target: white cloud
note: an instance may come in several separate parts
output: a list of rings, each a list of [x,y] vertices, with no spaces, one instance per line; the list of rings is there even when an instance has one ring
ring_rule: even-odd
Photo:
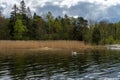
[[[81,1],[79,0],[62,0],[60,4],[59,3],[60,7],[68,6],[66,7],[70,8],[72,6],[76,5]]]
[[[63,16],[68,13],[66,12],[68,11],[63,10],[65,11],[62,12]]]
[[[79,1],[85,2],[89,2],[95,4],[97,4],[109,7],[111,6],[115,6],[119,4],[120,4],[120,1],[118,0],[81,0]]]
[[[72,17],[77,18],[80,16],[76,15]]]
[[[53,5],[59,5],[59,3],[60,2],[57,1],[53,2]]]
[[[120,16],[119,11],[120,13],[120,6],[117,5],[120,5],[120,1],[118,0],[24,0],[26,4],[26,6],[29,6],[30,7],[32,12],[37,12],[38,14],[43,13],[45,12],[41,12],[43,11],[48,12],[45,10],[53,11],[51,12],[55,13],[53,12],[58,13],[60,14],[54,14],[57,15],[62,14],[60,15],[66,14],[74,16],[85,16],[83,17],[88,18],[92,17],[94,19],[102,19],[106,17],[109,18],[113,17]],[[0,0],[0,9],[1,9],[3,14],[7,17],[10,12],[10,9],[11,11],[13,5],[15,4],[19,5],[19,4],[21,0]],[[54,7],[56,7],[55,9],[57,10],[55,10],[52,8]],[[110,14],[114,13],[114,16]],[[49,6],[50,7],[47,7],[45,6]],[[50,6],[51,6],[52,6],[51,8]],[[41,10],[42,8],[42,11]]]
[[[69,8],[72,6],[79,4],[79,2],[87,2],[91,3],[96,4],[107,6],[109,7],[110,6],[114,6],[120,4],[120,1],[118,0],[25,0],[25,3],[26,1],[28,5],[32,4],[33,5],[38,5],[42,7],[46,5],[46,3],[48,3],[49,2],[55,4],[53,5],[58,5],[62,7],[67,6]],[[4,3],[4,2],[10,5],[13,4],[17,3],[15,4],[17,4],[21,1],[19,0],[0,0],[0,3]]]

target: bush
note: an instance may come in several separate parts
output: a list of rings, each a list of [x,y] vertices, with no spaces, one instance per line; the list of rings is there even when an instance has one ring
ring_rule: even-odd
[[[111,36],[109,36],[106,41],[107,44],[113,44],[114,42],[114,38]]]

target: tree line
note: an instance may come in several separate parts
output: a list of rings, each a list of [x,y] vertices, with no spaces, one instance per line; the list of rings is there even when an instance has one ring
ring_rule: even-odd
[[[86,18],[81,17],[73,18],[75,17],[70,17],[66,14],[65,13],[64,17],[58,16],[59,17],[54,17],[51,12],[46,13],[46,15],[45,16],[41,16],[35,13],[32,15],[29,7],[26,7],[24,0],[23,0],[20,2],[20,6],[14,5],[11,12],[10,18],[7,18],[3,17],[2,12],[0,14],[0,40],[75,40],[84,41],[85,43],[102,44],[106,44],[119,43],[120,41],[120,22],[112,23],[110,23],[106,21],[102,21],[92,24],[90,24],[90,21],[85,19]]]

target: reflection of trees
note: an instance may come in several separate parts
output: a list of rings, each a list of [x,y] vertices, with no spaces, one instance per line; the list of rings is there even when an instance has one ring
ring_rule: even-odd
[[[50,54],[49,53],[47,54],[45,53],[44,55],[40,54],[33,55],[15,56],[10,56],[12,57],[8,60],[5,61],[9,62],[8,67],[9,67],[10,75],[11,75],[13,79],[18,79],[23,80],[25,78],[29,79],[30,78],[44,78],[51,79],[51,76],[55,75],[56,73],[70,76],[71,75],[75,76],[80,74],[85,71],[85,68],[89,67],[89,65],[87,66],[83,66],[87,64],[88,55],[86,54],[81,54],[74,57],[70,55],[72,54],[66,53],[68,54],[52,54],[54,53]],[[34,76],[36,75],[37,75],[39,76]],[[32,74],[33,76],[31,76]],[[74,72],[75,71],[77,72]],[[67,73],[64,73],[65,72]],[[32,77],[29,77],[30,76]]]
[[[101,61],[101,56],[102,56],[100,52],[96,50],[97,51],[93,51],[93,54],[91,56],[94,62],[94,63],[98,64],[102,64],[101,63],[100,59]]]
[[[114,61],[119,60],[120,55],[119,53],[118,55],[119,51],[109,51],[105,50],[101,51],[97,50],[95,51],[93,51],[91,57],[93,60],[91,60],[95,62],[94,63],[99,65],[105,63],[110,63]]]
[[[33,60],[32,59],[32,58],[28,60],[27,57],[28,56],[22,56],[16,55],[18,56],[12,55],[13,56],[7,55],[9,56],[2,56],[3,58],[2,57],[0,61],[2,61],[0,63],[5,65],[0,65],[3,67],[0,67],[0,71],[5,70],[6,70],[4,67],[4,66],[9,68],[7,68],[8,72],[8,76],[9,76],[14,80],[24,80],[24,78],[28,75],[26,74],[31,71],[27,70],[29,69],[28,66],[25,65],[34,64],[34,62],[32,63],[27,63],[27,59],[29,62],[30,60],[35,61]],[[33,71],[35,70],[30,70]]]
[[[9,65],[7,57],[5,56],[0,55],[0,76],[2,76],[9,73],[9,71],[7,71],[9,68],[8,63]],[[5,72],[4,73],[4,71],[5,71]]]
[[[1,67],[0,68],[0,72],[3,71],[4,72],[5,70],[6,73],[1,74],[1,75],[5,74],[5,75],[10,77],[14,80],[15,79],[16,80],[17,79],[21,79],[19,80],[23,79],[23,76],[25,72],[23,72],[24,68],[21,66],[23,66],[22,63],[23,63],[21,59],[21,62],[20,59],[18,63],[18,60],[14,58],[15,57],[11,55],[7,55],[3,56],[5,55],[1,55],[2,57],[0,59],[1,63],[0,61]],[[8,72],[6,72],[6,71],[7,71]]]
[[[8,75],[11,75],[13,80],[15,79],[16,80],[23,80],[26,75],[25,66],[25,61],[24,57],[18,56],[10,56],[12,57],[8,60],[9,64],[8,65],[10,69],[9,68],[10,74]]]
[[[87,58],[88,58],[87,54],[82,54],[78,55],[78,57],[76,63],[76,64],[78,67],[79,74],[83,73],[84,71],[85,73],[85,69],[90,65],[86,65],[87,63]]]
[[[48,79],[48,80],[52,78],[52,76],[62,75],[72,77],[72,76],[74,77],[78,75],[79,76],[84,73],[86,73],[87,69],[94,65],[103,65],[103,67],[99,68],[100,69],[106,66],[104,66],[104,63],[107,63],[109,66],[111,62],[118,61],[120,56],[119,52],[111,51],[92,51],[91,53],[77,54],[77,55],[73,57],[70,53],[64,53],[66,54],[59,52],[61,53],[39,53],[29,54],[21,56],[17,55],[10,55],[6,56],[0,55],[0,71],[6,70],[7,69],[8,71],[6,75],[11,76],[13,80],[18,80],[31,79],[29,78],[35,79],[39,79],[43,78]],[[1,74],[0,74],[1,77],[3,75]]]

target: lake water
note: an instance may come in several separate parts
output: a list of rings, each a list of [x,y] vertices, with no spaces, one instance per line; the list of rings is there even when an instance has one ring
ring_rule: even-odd
[[[89,52],[83,52],[79,53],[76,55],[72,55],[71,52],[44,52],[26,53],[21,55],[17,55],[21,53],[19,53],[7,55],[9,54],[0,54],[0,80],[120,80],[120,51],[91,51]]]

